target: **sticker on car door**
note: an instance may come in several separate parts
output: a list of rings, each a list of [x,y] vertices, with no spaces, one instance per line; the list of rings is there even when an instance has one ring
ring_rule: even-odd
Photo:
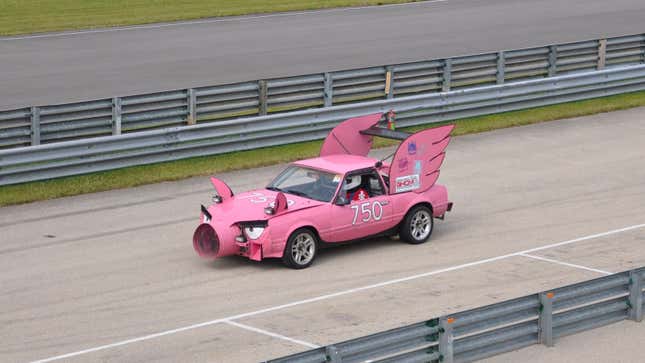
[[[420,179],[418,174],[412,174],[414,175],[409,175],[397,177],[395,181],[395,191],[396,193],[414,190],[420,188]]]

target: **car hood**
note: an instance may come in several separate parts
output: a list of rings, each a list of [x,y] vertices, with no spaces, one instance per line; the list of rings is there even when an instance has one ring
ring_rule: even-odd
[[[275,217],[289,213],[322,205],[327,203],[286,193],[288,208],[284,211],[276,215],[267,215],[264,211],[265,207],[272,206],[278,192],[265,189],[258,189],[238,194],[230,198],[226,198],[222,203],[212,205],[207,209],[212,216],[214,222],[230,225],[242,221],[249,221],[268,220]]]

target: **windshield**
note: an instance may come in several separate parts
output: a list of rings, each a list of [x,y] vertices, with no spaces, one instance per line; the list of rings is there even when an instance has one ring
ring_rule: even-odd
[[[292,165],[287,168],[270,183],[266,188],[270,190],[278,191],[320,201],[329,202],[333,198],[339,183],[343,176],[335,174],[313,169]]]

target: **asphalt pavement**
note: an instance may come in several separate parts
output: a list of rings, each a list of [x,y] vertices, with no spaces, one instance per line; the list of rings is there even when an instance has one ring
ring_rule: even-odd
[[[191,22],[28,36],[0,38],[0,109],[61,103],[166,90],[303,74],[485,52],[644,32],[645,2],[638,0],[444,0],[354,9],[343,9],[203,20]]]
[[[192,247],[191,235],[198,222],[200,203],[209,203],[212,188],[207,177],[203,177],[0,208],[0,361],[131,362],[254,362],[332,343],[423,320],[645,265],[645,175],[643,107],[629,110],[458,137],[451,141],[439,181],[447,186],[455,206],[444,221],[437,221],[431,242],[413,246],[385,238],[323,250],[312,267],[298,271],[285,268],[276,260],[257,262],[234,256],[212,262],[198,258]],[[591,360],[634,362],[643,358],[638,340],[645,336],[645,324],[625,323],[557,341],[555,348],[534,347],[497,357],[491,361],[576,361],[580,357]],[[262,186],[285,165],[219,174],[236,192]],[[386,155],[392,150],[380,148],[375,155]],[[521,252],[543,246],[530,254]]]

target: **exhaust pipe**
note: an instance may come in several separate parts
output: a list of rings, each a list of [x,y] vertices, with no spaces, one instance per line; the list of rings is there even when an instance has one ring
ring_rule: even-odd
[[[211,225],[207,223],[202,223],[204,224],[199,225],[195,231],[193,237],[193,247],[200,257],[208,258],[213,259],[217,257],[220,249],[220,242],[217,234]]]

